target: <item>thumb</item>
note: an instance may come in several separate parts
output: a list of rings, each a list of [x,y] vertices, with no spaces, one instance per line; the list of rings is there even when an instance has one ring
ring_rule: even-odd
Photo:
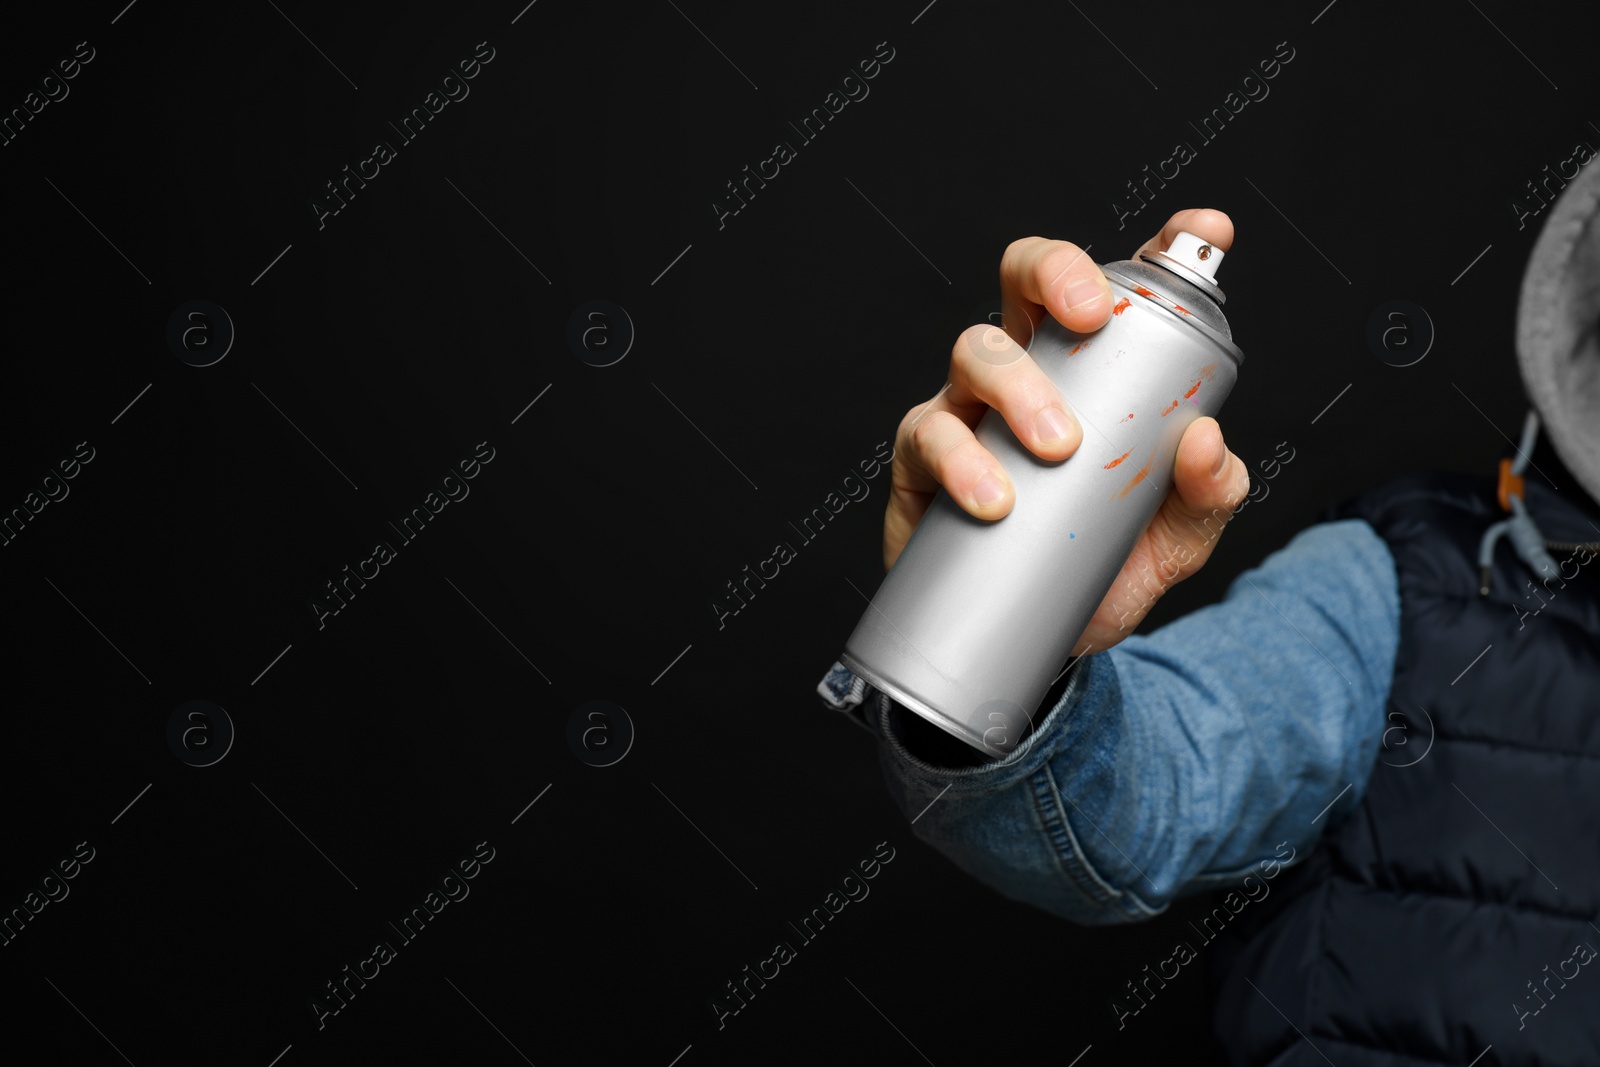
[[[1188,427],[1180,441],[1175,461],[1173,489],[1150,524],[1151,547],[1178,568],[1178,581],[1196,572],[1209,556],[1225,524],[1250,490],[1249,474],[1244,462],[1228,449],[1219,424],[1211,416],[1201,416]]]

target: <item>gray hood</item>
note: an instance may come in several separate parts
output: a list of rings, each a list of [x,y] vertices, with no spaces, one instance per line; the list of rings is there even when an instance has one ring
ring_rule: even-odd
[[[1600,159],[1583,167],[1549,209],[1524,275],[1517,317],[1516,342],[1520,372],[1525,389],[1558,456],[1592,499],[1600,500]]]

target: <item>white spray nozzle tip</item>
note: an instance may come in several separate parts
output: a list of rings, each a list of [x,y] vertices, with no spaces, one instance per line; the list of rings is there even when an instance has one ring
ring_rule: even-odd
[[[1180,231],[1174,238],[1164,255],[1207,279],[1212,280],[1225,254],[1222,250],[1188,231]]]

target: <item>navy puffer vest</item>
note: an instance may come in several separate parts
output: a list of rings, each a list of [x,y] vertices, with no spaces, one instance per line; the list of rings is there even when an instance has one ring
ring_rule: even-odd
[[[1213,973],[1216,1033],[1235,1064],[1411,1067],[1432,1064],[1600,1065],[1600,641],[1600,559],[1561,545],[1551,549],[1560,576],[1541,584],[1505,540],[1496,549],[1489,596],[1479,596],[1478,549],[1484,530],[1503,516],[1492,482],[1458,474],[1411,475],[1337,508],[1328,517],[1365,519],[1385,541],[1395,561],[1402,613],[1385,737],[1362,804],[1275,891],[1270,906],[1219,944]],[[1530,471],[1526,501],[1544,536],[1551,542],[1600,542],[1589,515],[1537,483]]]

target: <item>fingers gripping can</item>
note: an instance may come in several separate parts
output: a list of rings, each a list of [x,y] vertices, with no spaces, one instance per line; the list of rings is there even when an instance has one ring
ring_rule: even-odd
[[[1001,758],[1025,736],[1043,699],[1171,487],[1178,440],[1194,419],[1219,412],[1243,361],[1221,309],[1225,296],[1213,278],[1224,252],[1184,231],[1163,251],[1102,266],[1115,302],[1109,324],[1091,335],[1073,334],[1046,313],[1028,352],[1070,403],[1084,432],[1081,446],[1066,461],[1042,461],[1019,441],[997,410],[984,414],[975,436],[999,461],[1015,485],[1013,511],[995,522],[972,517],[941,489],[844,646],[841,662],[901,704],[980,750]],[[1155,580],[1169,580],[1178,561],[1161,561],[1169,573]]]

